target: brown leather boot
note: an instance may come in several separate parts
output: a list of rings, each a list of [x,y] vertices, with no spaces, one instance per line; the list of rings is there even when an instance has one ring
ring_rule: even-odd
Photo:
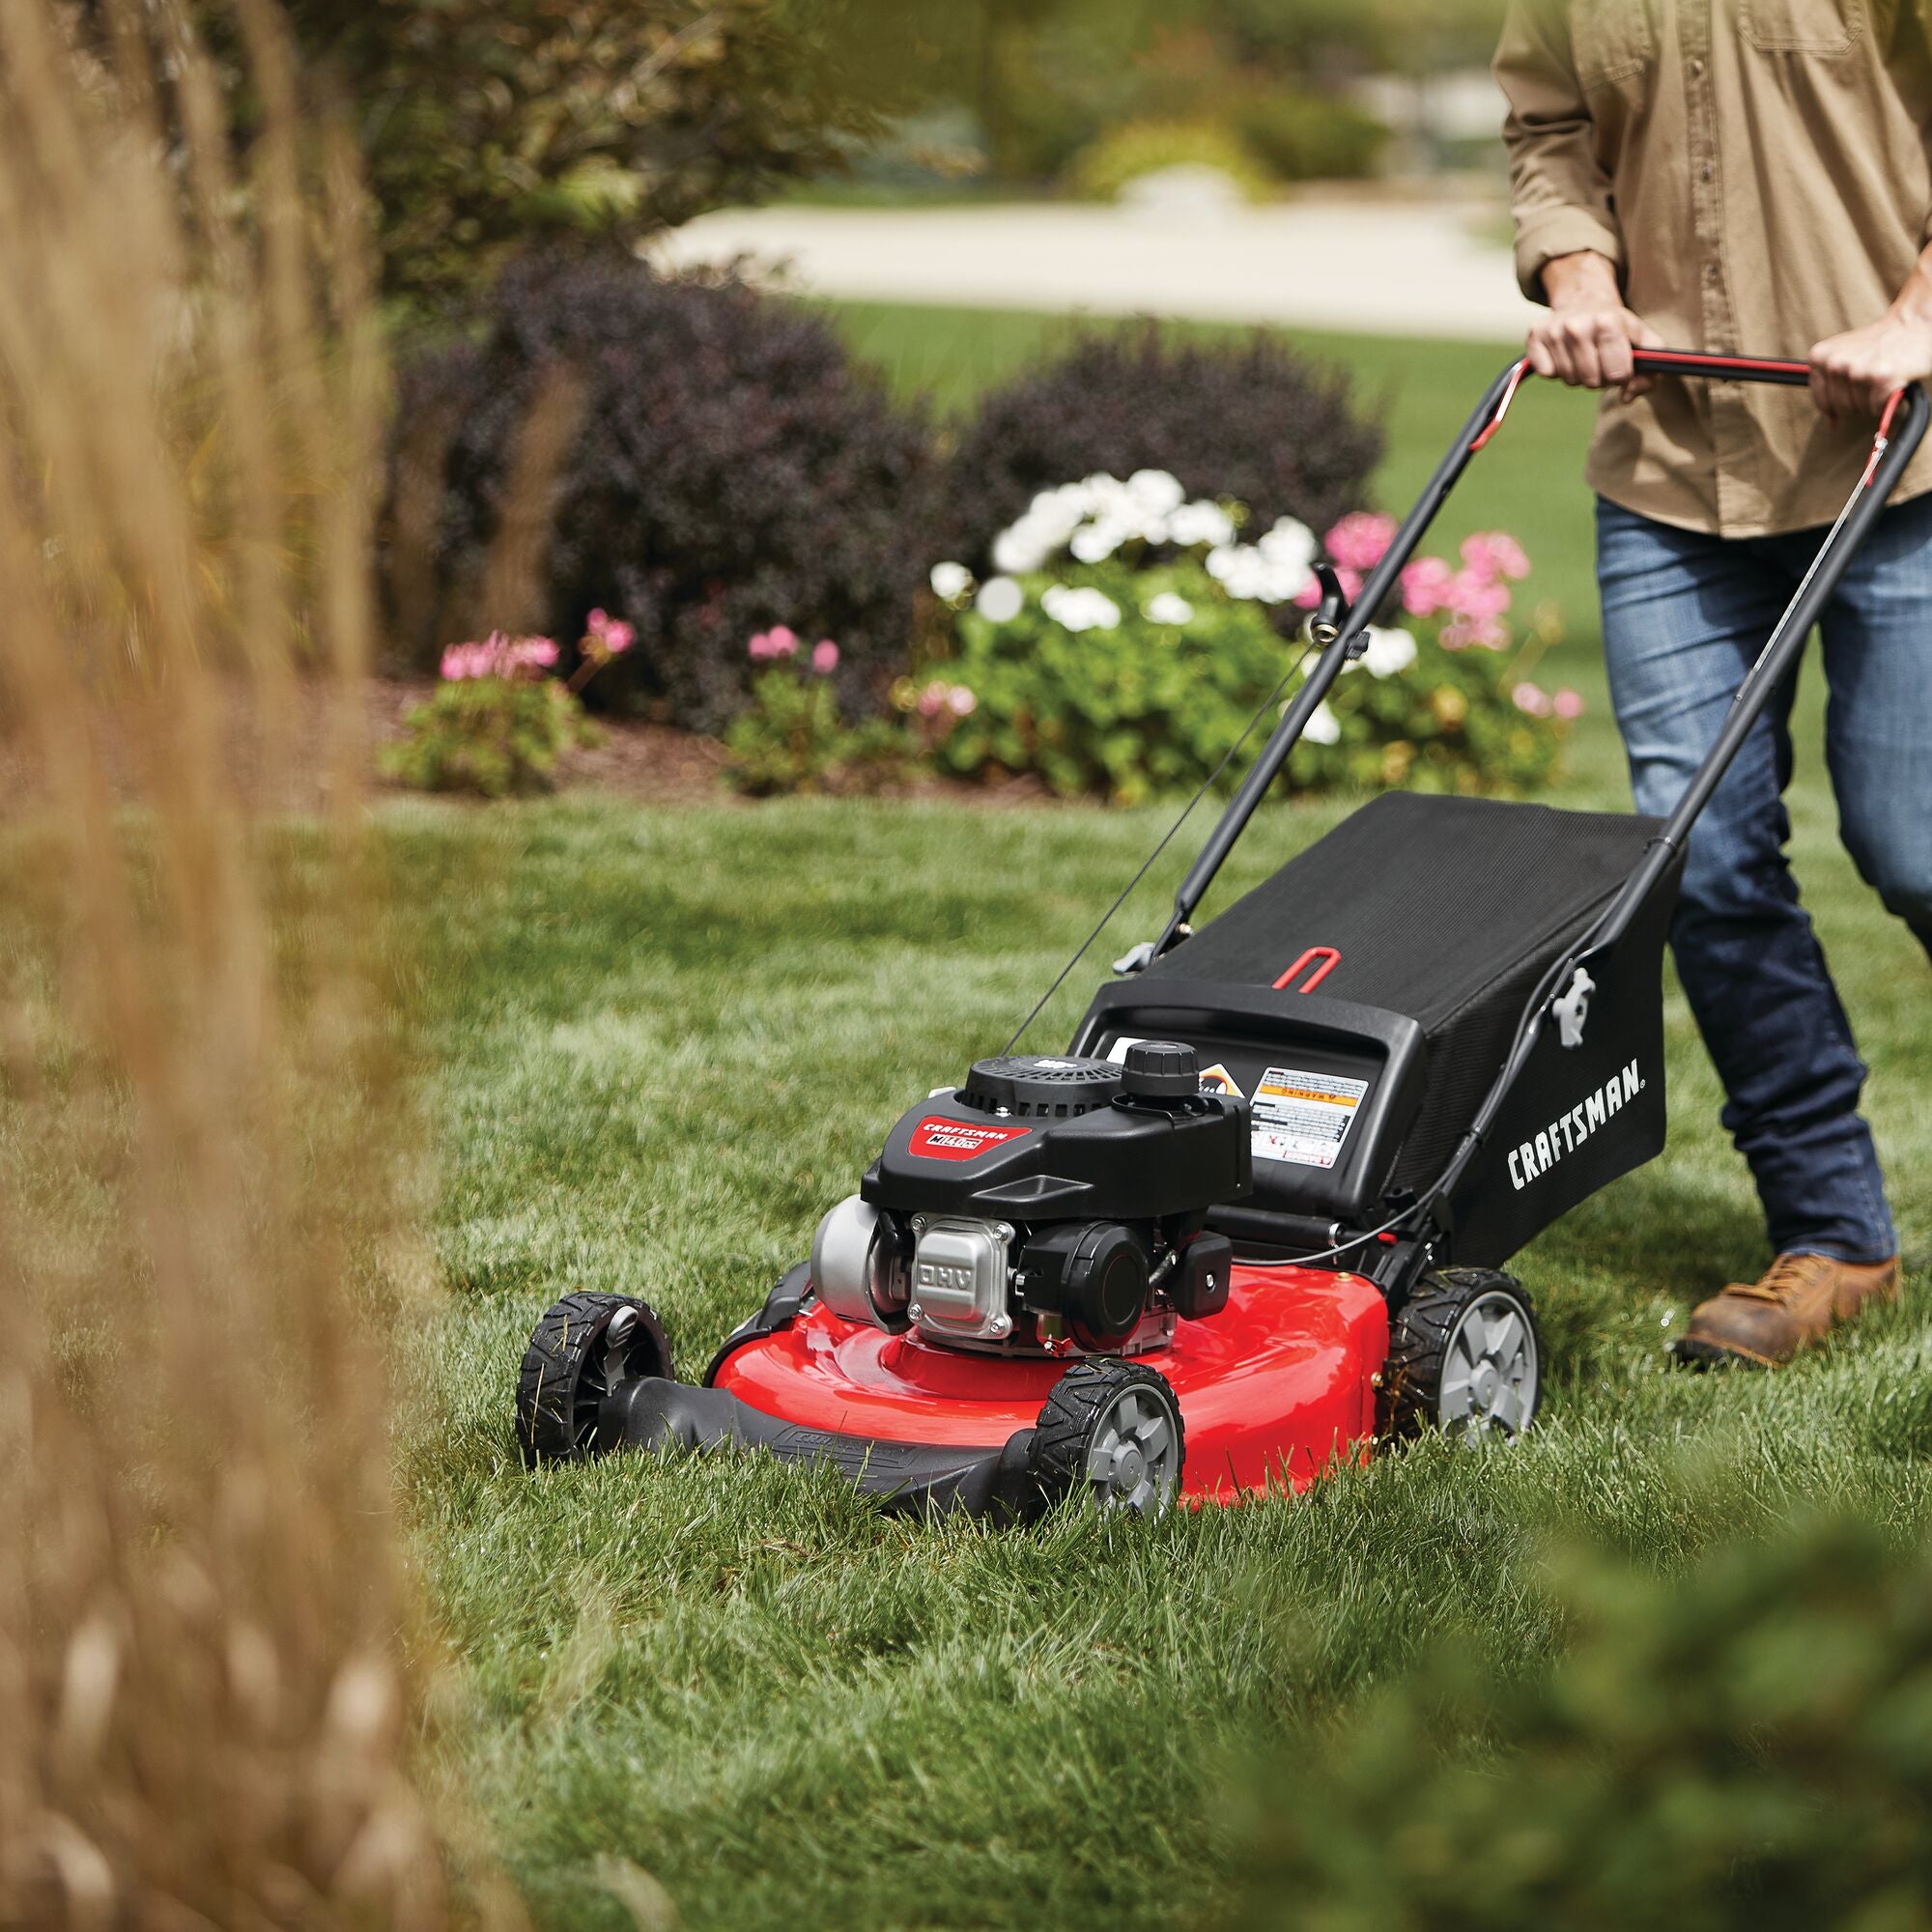
[[[1855,1264],[1813,1254],[1780,1255],[1756,1284],[1733,1284],[1695,1309],[1685,1335],[1674,1345],[1678,1358],[1701,1366],[1737,1361],[1767,1368],[1788,1362],[1802,1350],[1822,1341],[1834,1325],[1854,1320],[1871,1300],[1895,1301],[1899,1291],[1898,1258],[1873,1264]]]

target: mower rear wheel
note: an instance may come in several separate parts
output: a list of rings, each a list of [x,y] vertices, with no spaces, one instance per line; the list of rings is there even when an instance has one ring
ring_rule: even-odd
[[[1157,1514],[1169,1507],[1179,1492],[1185,1455],[1184,1431],[1178,1398],[1165,1377],[1148,1366],[1112,1357],[1093,1357],[1080,1361],[1057,1383],[1041,1410],[1029,1456],[1029,1470],[1048,1503],[1084,1492],[1104,1513]]]
[[[1428,1427],[1473,1438],[1513,1438],[1531,1426],[1540,1399],[1541,1343],[1531,1301],[1514,1276],[1489,1268],[1449,1268],[1424,1275],[1392,1322],[1389,1355],[1383,1371],[1380,1406],[1383,1434],[1410,1437]]]
[[[620,1382],[645,1378],[673,1378],[670,1350],[661,1321],[646,1302],[618,1294],[578,1292],[558,1299],[536,1325],[522,1363],[517,1395],[518,1439],[526,1463],[586,1460],[596,1454],[599,1406]]]

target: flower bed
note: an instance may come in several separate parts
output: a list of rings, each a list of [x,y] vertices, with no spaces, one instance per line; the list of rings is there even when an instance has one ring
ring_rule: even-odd
[[[991,548],[996,573],[981,582],[955,562],[935,567],[931,587],[950,614],[946,681],[972,698],[932,737],[940,768],[967,778],[1036,772],[1061,796],[1101,795],[1124,804],[1199,784],[1211,774],[1287,676],[1278,703],[1293,697],[1298,647],[1285,643],[1280,626],[1318,600],[1313,564],[1324,552],[1353,597],[1393,540],[1392,520],[1360,512],[1341,519],[1323,540],[1289,516],[1250,538],[1243,505],[1192,498],[1165,471],[1144,469],[1125,481],[1102,475],[1042,493]],[[1312,719],[1290,774],[1300,791],[1409,783],[1420,789],[1510,794],[1547,782],[1581,701],[1574,692],[1546,693],[1534,678],[1537,662],[1561,632],[1548,608],[1521,631],[1512,621],[1516,585],[1529,571],[1520,546],[1501,532],[1468,538],[1457,558],[1420,556],[1403,574],[1399,605]],[[1233,760],[1222,781],[1231,786],[1242,766]]]

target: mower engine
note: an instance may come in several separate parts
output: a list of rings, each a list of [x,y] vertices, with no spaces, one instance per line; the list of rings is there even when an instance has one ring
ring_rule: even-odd
[[[1203,1090],[1193,1047],[1144,1039],[1127,1045],[1122,1061],[1015,1056],[979,1062],[959,1091],[943,1090],[901,1118],[860,1190],[825,1215],[812,1245],[811,1286],[836,1315],[962,1350],[1046,1355],[1139,1353],[1167,1345],[1179,1321],[1213,1316],[1227,1304],[1233,1254],[1227,1237],[1203,1231],[1208,1210],[1252,1191],[1250,1130],[1243,1100]]]

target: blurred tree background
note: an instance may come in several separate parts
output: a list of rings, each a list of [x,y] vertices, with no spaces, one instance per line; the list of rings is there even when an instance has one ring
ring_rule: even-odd
[[[626,243],[721,204],[760,198],[781,185],[836,169],[910,103],[901,82],[871,52],[883,21],[848,0],[286,0],[284,11],[306,74],[353,122],[380,225],[384,291],[408,316],[487,284],[509,254],[532,241],[570,238]],[[246,150],[261,129],[265,113],[245,55],[244,13],[221,0],[199,0],[179,29],[198,33],[224,81],[237,143]],[[82,17],[104,43],[128,12],[112,0],[86,0]]]
[[[1112,135],[1165,130],[1183,157],[1205,131],[1239,142],[1264,175],[1279,182],[1373,172],[1387,132],[1350,92],[1370,74],[1422,76],[1483,65],[1493,43],[1501,0],[1447,0],[1424,9],[1407,0],[289,0],[286,11],[304,67],[352,118],[380,221],[384,292],[408,319],[487,284],[509,255],[536,240],[630,244],[711,208],[845,178],[879,190],[944,190],[967,179],[1001,192],[1077,181],[1076,158]],[[198,0],[186,14],[225,78],[238,143],[245,150],[263,123],[234,9],[221,0]],[[78,16],[104,41],[125,7],[85,0]]]
[[[1452,0],[1425,8],[1410,0],[967,0],[957,5],[877,2],[864,37],[901,91],[922,102],[908,132],[936,134],[923,152],[913,137],[898,152],[946,171],[952,150],[975,155],[993,184],[1043,184],[1064,176],[1078,154],[1113,129],[1140,122],[1213,125],[1236,131],[1284,180],[1362,173],[1371,158],[1348,120],[1350,86],[1372,74],[1420,77],[1487,64],[1500,23],[1502,0]]]

